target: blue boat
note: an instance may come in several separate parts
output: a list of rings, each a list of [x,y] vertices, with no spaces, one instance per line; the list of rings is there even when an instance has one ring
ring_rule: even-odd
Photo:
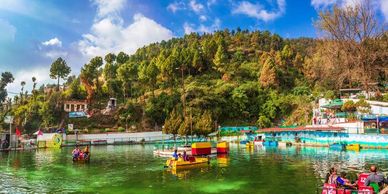
[[[239,142],[241,143],[239,144],[244,144],[244,145],[248,143],[250,141],[244,140],[243,140]]]
[[[278,142],[276,141],[264,141],[263,144],[264,146],[271,147],[277,147],[278,146]]]
[[[328,147],[333,150],[341,151],[345,150],[345,144],[335,143],[333,144],[332,144]]]

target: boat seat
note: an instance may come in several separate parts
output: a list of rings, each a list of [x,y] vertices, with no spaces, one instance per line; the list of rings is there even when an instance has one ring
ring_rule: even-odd
[[[372,187],[375,192],[375,193],[379,193],[380,188],[378,184],[374,182],[372,182],[368,185],[371,187]]]
[[[195,157],[191,156],[189,156],[189,161],[191,162],[195,162]]]
[[[331,184],[325,183],[322,190],[322,194],[337,194],[337,189],[335,184]]]
[[[361,186],[360,188],[359,186],[358,193],[359,194],[374,194],[374,190],[373,187],[367,186]]]
[[[359,175],[359,178],[357,182],[358,187],[362,187],[366,185],[364,184],[366,179],[369,175],[368,173],[363,173]]]

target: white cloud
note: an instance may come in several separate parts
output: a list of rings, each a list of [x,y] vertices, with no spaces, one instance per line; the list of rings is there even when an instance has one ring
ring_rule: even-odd
[[[193,32],[206,33],[211,33],[219,29],[221,25],[221,20],[217,19],[215,19],[212,25],[208,26],[201,24],[197,27],[196,28],[194,24],[192,24],[185,22],[183,26],[185,34],[189,34]]]
[[[201,22],[202,21],[203,22],[207,20],[207,17],[205,15],[201,15],[199,18]]]
[[[117,53],[121,51],[131,54],[135,52],[139,48],[148,44],[172,38],[173,34],[170,30],[164,27],[153,20],[144,16],[141,14],[135,14],[133,17],[133,23],[126,25],[124,21],[120,16],[119,13],[123,8],[125,4],[125,0],[94,0],[98,7],[97,15],[89,33],[82,35],[82,38],[77,44],[79,50],[85,57],[103,56],[108,53]]]
[[[208,0],[207,3],[208,8],[209,7],[217,3],[217,0]]]
[[[382,0],[381,3],[381,9],[380,7],[382,14],[383,12],[384,18],[385,16],[385,21],[388,22],[388,1],[386,0]]]
[[[39,47],[40,50],[44,57],[50,58],[51,59],[55,59],[59,57],[66,57],[68,54],[68,52],[63,49],[62,48],[62,41],[56,37],[55,37],[51,39],[43,42],[41,44],[45,47]]]
[[[193,25],[186,22],[185,22],[183,26],[184,30],[184,31],[185,34],[189,34],[196,31],[193,27]]]
[[[196,0],[190,0],[189,5],[192,10],[196,13],[200,13],[204,8],[204,7],[201,3],[197,3]]]
[[[28,90],[30,94],[31,92],[33,83],[32,82],[32,76],[36,77],[37,81],[37,87],[44,83],[56,83],[56,81],[51,79],[49,76],[49,69],[51,69],[47,66],[37,66],[31,69],[24,69],[17,72],[12,72],[15,79],[13,83],[7,85],[7,91],[10,92],[15,93],[19,93],[21,89],[21,81],[25,81],[26,83],[25,88],[24,86],[24,91]],[[14,95],[10,94],[9,93],[9,97]]]
[[[53,38],[47,41],[42,42],[42,45],[47,46],[53,46],[62,47],[62,42],[56,37],[54,38]]]
[[[60,57],[64,58],[65,57],[69,54],[67,53],[69,52],[56,50],[53,50],[49,51],[43,54],[47,57],[52,59],[56,59]]]
[[[362,0],[311,0],[311,4],[316,10],[330,8],[331,6],[336,5],[342,8],[350,7],[354,7],[357,5],[361,4],[364,1]],[[374,7],[375,3],[375,2],[371,1],[371,2]],[[385,0],[380,0],[383,1]]]
[[[11,42],[13,42],[15,38],[16,31],[17,31],[15,26],[14,26],[7,21],[2,19],[0,19],[0,43]]]
[[[183,2],[175,2],[173,3],[172,3],[167,6],[167,10],[169,10],[174,13],[179,10],[181,10],[185,9],[185,6]]]
[[[124,7],[126,2],[126,0],[94,0],[94,2],[97,6],[97,14],[100,18],[101,17],[107,16],[113,13],[117,13],[121,11]]]
[[[276,19],[284,14],[286,9],[286,5],[285,0],[277,0],[278,9],[276,10],[269,11],[263,8],[263,5],[259,4],[260,3],[255,4],[245,1],[240,2],[232,11],[233,14],[243,14],[266,22],[272,20]]]
[[[121,19],[113,19],[109,17],[103,19],[94,23],[91,28],[91,32],[83,35],[83,39],[78,43],[79,49],[84,55],[92,57],[98,55],[102,56],[110,52],[116,53],[122,51],[131,54],[135,52],[139,48],[145,45],[156,42],[169,39],[173,37],[172,32],[168,29],[159,24],[153,20],[146,17],[140,14],[135,14],[133,18],[134,22],[126,27]]]
[[[317,10],[325,9],[329,8],[334,5],[336,5],[343,8],[350,7],[355,7],[355,6],[364,2],[363,0],[311,0],[311,5]],[[381,11],[385,18],[385,21],[388,21],[388,0],[378,0],[374,1],[370,1],[371,4],[373,9],[377,11]]]
[[[34,7],[31,3],[30,1],[16,0],[1,0],[0,6],[0,10],[5,10],[11,12],[19,13],[20,14],[27,15],[31,14],[32,11]]]
[[[324,8],[325,8],[334,4],[337,3],[338,0],[311,0],[311,4],[315,9]]]

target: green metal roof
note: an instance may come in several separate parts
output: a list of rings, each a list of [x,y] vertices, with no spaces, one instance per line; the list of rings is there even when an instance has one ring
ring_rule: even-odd
[[[324,108],[334,109],[341,108],[343,104],[343,101],[340,99],[334,99],[334,100],[329,103],[329,104],[322,106]]]

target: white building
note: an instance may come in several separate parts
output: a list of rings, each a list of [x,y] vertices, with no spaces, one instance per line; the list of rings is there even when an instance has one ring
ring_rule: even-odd
[[[83,112],[87,111],[88,107],[87,102],[82,100],[77,101],[73,100],[75,101],[65,101],[64,104],[64,111],[67,112]]]

